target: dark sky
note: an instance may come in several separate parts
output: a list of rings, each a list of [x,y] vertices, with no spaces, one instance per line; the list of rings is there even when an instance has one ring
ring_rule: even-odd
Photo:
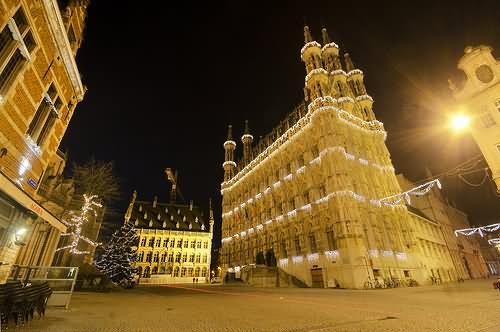
[[[181,190],[186,198],[206,207],[209,196],[213,197],[220,226],[220,183],[222,179],[223,147],[227,124],[232,123],[237,137],[241,136],[244,119],[249,120],[254,137],[267,134],[303,97],[305,69],[300,60],[300,49],[303,44],[303,26],[306,21],[319,42],[321,26],[327,27],[331,37],[340,47],[342,53],[349,51],[356,66],[364,71],[368,92],[375,100],[374,111],[388,131],[387,143],[397,170],[416,180],[424,178],[423,168],[428,167],[435,173],[442,172],[475,155],[479,150],[467,135],[454,135],[444,128],[447,112],[453,104],[447,83],[448,77],[460,77],[456,65],[466,45],[488,44],[500,50],[500,4],[496,1],[441,1],[401,1],[387,2],[337,1],[269,2],[248,1],[214,2],[168,1],[160,9],[159,2],[93,1],[89,8],[84,42],[78,54],[77,62],[88,90],[84,100],[77,108],[61,147],[69,150],[71,161],[82,162],[94,156],[99,160],[115,160],[117,173],[123,180],[124,199],[117,206],[123,212],[134,188],[138,191],[140,199],[151,199],[156,194],[167,201],[169,187],[162,170],[167,166],[179,170]],[[443,181],[449,197],[468,213],[474,224],[487,223],[500,217],[499,200],[488,182],[478,189],[466,185],[455,176]],[[473,174],[468,179],[477,181]]]

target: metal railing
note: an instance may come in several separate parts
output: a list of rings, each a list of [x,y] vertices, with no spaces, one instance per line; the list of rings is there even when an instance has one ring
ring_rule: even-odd
[[[24,266],[14,265],[9,276],[8,280],[20,280],[23,284],[25,286],[35,283],[44,282],[48,283],[53,292],[48,302],[47,306],[63,306],[68,309],[78,274],[78,267],[58,267],[36,266]]]

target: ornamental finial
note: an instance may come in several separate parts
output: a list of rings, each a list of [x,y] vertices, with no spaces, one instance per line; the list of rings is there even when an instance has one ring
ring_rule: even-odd
[[[304,28],[304,35],[305,43],[309,43],[309,42],[313,41],[312,38],[312,37],[310,33],[309,27],[306,25]]]
[[[228,130],[227,141],[231,141],[232,139],[232,125],[228,125]]]
[[[244,134],[250,134],[249,126],[248,124],[248,120],[245,120],[245,125]]]
[[[326,28],[322,28],[322,33],[323,45],[329,44],[330,42],[330,38],[329,36]]]
[[[346,71],[349,72],[354,69],[354,66],[349,54],[350,53],[345,53],[344,56],[345,63],[346,67]]]

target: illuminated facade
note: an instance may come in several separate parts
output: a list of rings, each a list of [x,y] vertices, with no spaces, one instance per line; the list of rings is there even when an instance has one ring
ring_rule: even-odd
[[[404,205],[387,206],[379,204],[374,200],[401,192],[385,143],[386,133],[382,123],[376,120],[372,107],[373,101],[365,89],[363,72],[355,68],[347,52],[342,67],[338,46],[329,40],[327,32],[323,29],[323,46],[313,40],[306,26],[305,31],[305,44],[301,51],[301,58],[306,67],[305,88],[305,104],[300,105],[276,128],[253,148],[248,148],[253,139],[248,132],[242,137],[244,157],[238,165],[234,162],[233,155],[236,144],[230,132],[225,143],[224,181],[222,185],[223,202],[222,249],[222,265],[227,272],[254,263],[257,253],[273,251],[279,267],[310,285],[324,287],[335,285],[351,288],[361,288],[369,278],[380,277],[404,278],[405,276],[420,277],[418,260],[410,252],[411,243],[408,213]]]
[[[207,224],[200,208],[195,206],[191,201],[190,205],[159,202],[156,196],[152,202],[135,200],[138,194],[134,193],[125,217],[125,222],[133,222],[139,236],[138,251],[138,259],[136,263],[138,283],[146,284],[192,283],[194,278],[199,283],[208,283],[210,275],[211,247],[214,221],[212,209],[210,208],[209,220]]]
[[[313,287],[330,287],[363,288],[369,280],[414,279],[421,284],[430,283],[431,275],[444,281],[456,280],[457,274],[438,224],[425,216],[415,208],[406,206],[403,201],[396,204],[380,204],[382,199],[402,192],[385,143],[386,133],[382,123],[377,121],[372,107],[373,100],[366,91],[363,72],[355,67],[347,52],[342,65],[338,46],[329,39],[326,29],[322,31],[323,44],[314,41],[307,26],[305,32],[305,44],[301,51],[301,59],[305,63],[306,73],[304,90],[305,102],[297,107],[270,133],[252,147],[253,139],[247,124],[241,140],[243,145],[243,156],[237,164],[234,156],[237,145],[230,126],[225,144],[224,181],[221,186],[222,200],[222,237],[221,264],[224,275],[250,270],[260,257],[275,257],[279,269]]]
[[[500,194],[500,62],[492,56],[492,47],[482,45],[477,47],[467,47],[464,54],[458,63],[458,68],[462,70],[466,75],[466,79],[461,88],[457,88],[454,84],[450,82],[450,87],[453,91],[454,97],[460,104],[464,105],[466,110],[473,119],[471,130],[472,135],[479,147],[490,169],[493,181],[495,182],[498,191]]]
[[[64,8],[60,8],[56,0],[42,0],[40,1],[0,1],[0,263],[0,283],[4,281],[21,248],[27,239],[36,238],[33,233],[50,231],[52,244],[59,236],[59,232],[66,231],[65,225],[48,209],[40,203],[45,200],[37,193],[43,175],[50,162],[56,154],[59,144],[72,117],[76,106],[83,98],[85,92],[75,60],[75,56],[83,38],[84,23],[88,1],[72,0],[67,2]],[[44,257],[41,262],[50,261],[49,257]]]

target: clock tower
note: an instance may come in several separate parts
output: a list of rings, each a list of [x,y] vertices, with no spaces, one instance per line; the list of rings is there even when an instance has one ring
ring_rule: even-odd
[[[471,134],[478,145],[491,171],[492,178],[497,186],[497,190],[500,194],[500,62],[492,56],[492,47],[481,45],[476,47],[469,46],[465,48],[465,53],[459,61],[458,66],[466,75],[466,79],[461,88],[457,88],[452,84],[450,84],[455,98],[459,103],[466,107],[467,111],[472,118]]]

